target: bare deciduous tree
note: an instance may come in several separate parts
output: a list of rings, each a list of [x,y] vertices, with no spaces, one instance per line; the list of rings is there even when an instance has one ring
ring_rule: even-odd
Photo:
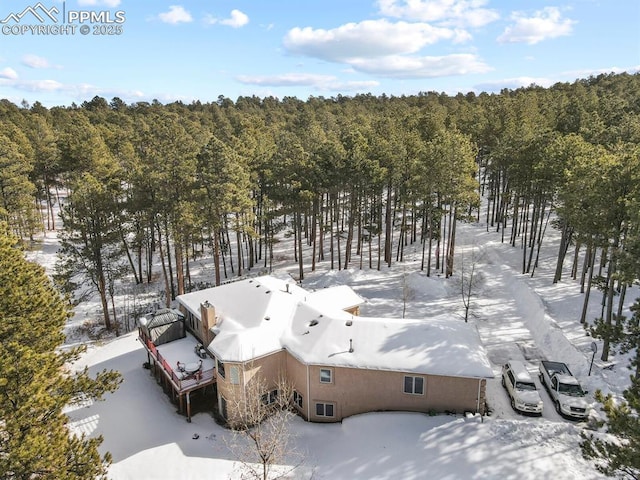
[[[478,267],[483,257],[483,252],[478,252],[477,248],[473,245],[470,257],[465,257],[464,250],[461,255],[459,285],[465,312],[464,318],[467,323],[471,305],[471,298],[477,294],[484,281],[484,277]]]
[[[408,276],[406,272],[406,268],[403,267],[402,282],[402,300],[403,304],[402,317],[404,320],[406,313],[407,304],[415,298],[415,294],[409,282]]]
[[[228,402],[229,419],[228,424],[234,434],[228,446],[240,464],[241,478],[250,478],[258,480],[272,480],[286,477],[302,464],[302,455],[297,452],[293,444],[293,434],[289,427],[295,415],[293,407],[293,388],[290,382],[282,378],[274,385],[270,385],[261,375],[257,374],[245,383],[244,392]]]

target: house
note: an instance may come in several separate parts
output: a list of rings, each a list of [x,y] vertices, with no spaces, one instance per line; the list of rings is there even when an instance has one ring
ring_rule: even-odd
[[[493,378],[493,372],[474,325],[448,317],[411,320],[361,317],[357,315],[364,300],[347,286],[332,287],[311,292],[287,281],[270,276],[262,276],[177,296],[179,307],[184,316],[185,325],[206,347],[215,360],[218,409],[227,420],[238,416],[236,398],[245,394],[247,385],[258,375],[266,386],[264,398],[269,399],[278,394],[278,381],[284,378],[293,390],[293,401],[300,415],[310,422],[337,422],[351,415],[373,411],[460,412],[484,413],[486,379]]]

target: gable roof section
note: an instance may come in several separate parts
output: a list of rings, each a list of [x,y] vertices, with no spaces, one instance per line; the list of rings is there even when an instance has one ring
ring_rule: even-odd
[[[410,373],[482,378],[493,378],[492,368],[478,334],[474,326],[445,316],[419,320],[372,318],[347,315],[340,318],[315,316],[301,306],[294,323],[283,342],[285,348],[305,364],[408,372]],[[315,325],[311,326],[311,320],[315,320]]]
[[[177,321],[181,321],[184,319],[184,315],[179,310],[166,308],[157,310],[138,319],[141,325],[149,330],[162,326],[171,324]]]
[[[364,303],[363,299],[347,286],[332,287],[313,292],[308,292],[294,284],[268,275],[231,283],[179,296],[178,301],[200,319],[200,304],[208,300],[216,308],[217,324],[213,331],[217,334],[207,348],[223,362],[244,362],[285,349],[305,364],[410,372],[425,374],[486,378],[493,378],[492,369],[474,325],[447,317],[418,320],[370,318],[350,315],[342,310]]]
[[[303,300],[307,292],[294,284],[269,276],[263,276],[230,283],[215,287],[178,296],[177,300],[199,319],[201,318],[200,305],[207,301],[215,307],[217,323],[213,330],[216,336],[208,347],[221,360],[229,362],[243,362],[281,350],[283,347],[280,340],[286,327],[290,324],[292,314],[298,301]]]
[[[366,301],[347,285],[339,285],[321,289],[308,293],[305,298],[307,303],[318,308],[331,309],[337,309],[341,311],[359,306]]]

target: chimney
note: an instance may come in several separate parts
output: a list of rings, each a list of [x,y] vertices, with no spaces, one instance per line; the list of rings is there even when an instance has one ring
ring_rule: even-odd
[[[201,329],[200,334],[202,343],[206,348],[212,340],[214,335],[212,334],[211,330],[216,324],[216,316],[215,307],[208,301],[206,301],[200,305],[201,317]]]

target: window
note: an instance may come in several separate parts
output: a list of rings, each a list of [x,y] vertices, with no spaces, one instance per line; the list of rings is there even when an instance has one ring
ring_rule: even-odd
[[[217,360],[217,365],[218,375],[219,373],[220,377],[225,378],[225,370],[224,363],[223,363],[219,360]]]
[[[222,396],[220,396],[220,412],[223,418],[227,419],[227,403],[226,399]]]
[[[424,377],[404,376],[404,393],[420,395],[424,394]]]
[[[231,366],[230,369],[230,383],[233,384],[238,385],[240,382],[239,367],[237,366]]]
[[[329,403],[316,403],[316,414],[317,416],[326,417],[334,417],[334,405]]]
[[[265,405],[269,405],[274,404],[276,400],[278,395],[278,390],[276,389],[262,395],[261,398],[263,404]]]
[[[303,398],[301,394],[300,394],[296,391],[294,391],[293,394],[293,401],[295,405],[299,408],[303,408]]]
[[[330,369],[320,369],[320,383],[332,383],[332,370]]]

